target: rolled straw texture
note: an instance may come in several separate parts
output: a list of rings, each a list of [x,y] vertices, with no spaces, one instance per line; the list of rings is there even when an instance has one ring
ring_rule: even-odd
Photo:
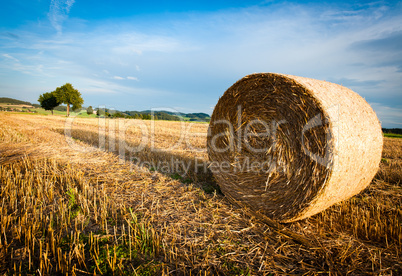
[[[363,190],[371,181],[378,169],[382,151],[383,140],[381,126],[376,115],[368,103],[352,90],[333,83],[301,77],[272,73],[259,73],[246,76],[230,87],[219,100],[212,114],[208,133],[207,148],[213,174],[223,193],[230,199],[253,210],[258,214],[283,222],[293,222],[316,214],[336,203],[349,198]]]

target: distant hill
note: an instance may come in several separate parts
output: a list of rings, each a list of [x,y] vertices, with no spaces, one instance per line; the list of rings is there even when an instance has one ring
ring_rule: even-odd
[[[33,105],[29,102],[23,101],[11,98],[5,97],[0,97],[0,103],[8,103],[18,105]]]
[[[204,121],[209,122],[210,120],[210,116],[208,114],[202,113],[188,113],[184,115],[190,119],[190,121]]]
[[[210,115],[209,115],[205,113],[189,113],[173,112],[161,110],[162,111],[154,111],[154,114],[158,116],[159,119],[159,115],[157,114],[161,114],[163,113],[173,117],[177,119],[175,120],[180,120],[180,118],[190,121],[209,122],[210,120]],[[145,114],[151,114],[152,111],[150,110],[145,110],[138,113]]]

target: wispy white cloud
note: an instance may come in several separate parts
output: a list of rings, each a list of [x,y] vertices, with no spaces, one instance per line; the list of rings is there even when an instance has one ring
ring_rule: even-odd
[[[0,64],[0,69],[2,68],[6,69],[10,69],[14,71],[17,71],[24,74],[34,76],[45,75],[43,71],[44,67],[43,64],[39,64],[26,62],[21,62],[20,60],[9,54],[2,54],[2,57],[6,58],[4,63]]]
[[[51,0],[48,16],[48,18],[52,25],[56,30],[58,34],[62,34],[62,26],[63,22],[67,19],[70,10],[75,2],[75,0]]]
[[[125,79],[129,80],[133,80],[137,81],[140,80],[136,77],[130,76],[125,77],[127,78],[119,76],[114,76],[113,79],[118,80],[125,80]]]
[[[2,56],[8,59],[12,60],[16,62],[18,62],[20,61],[16,58],[8,54],[3,54]]]
[[[402,107],[398,108],[399,107],[393,107],[387,106],[381,103],[371,103],[372,108],[374,109],[377,115],[380,119],[382,126],[383,127],[387,128],[398,127],[402,127]]]
[[[82,93],[88,95],[112,95],[117,94],[121,91],[124,91],[125,87],[118,84],[112,81],[110,81],[97,77],[93,78],[84,76],[79,79],[76,79],[76,85],[80,88]]]

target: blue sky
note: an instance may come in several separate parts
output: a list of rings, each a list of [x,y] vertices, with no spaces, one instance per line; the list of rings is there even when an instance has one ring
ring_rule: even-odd
[[[35,102],[41,94],[69,82],[82,93],[86,106],[91,105],[95,107],[102,105],[121,110],[144,110],[154,108],[167,108],[185,112],[202,112],[211,113],[220,96],[237,80],[248,74],[256,72],[271,72],[291,74],[330,81],[349,87],[367,100],[377,113],[384,127],[402,127],[402,1],[353,2],[347,1],[230,1],[226,0],[181,2],[177,1],[61,0],[14,0],[2,2],[0,12],[0,95]]]

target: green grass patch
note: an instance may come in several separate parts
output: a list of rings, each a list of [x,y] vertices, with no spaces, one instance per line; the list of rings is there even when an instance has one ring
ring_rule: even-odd
[[[402,134],[387,133],[382,134],[385,136],[383,137],[394,138],[402,138]]]
[[[185,178],[181,175],[179,173],[175,173],[170,175],[172,179],[178,180],[185,184],[193,183],[191,182],[193,181],[189,178]]]

